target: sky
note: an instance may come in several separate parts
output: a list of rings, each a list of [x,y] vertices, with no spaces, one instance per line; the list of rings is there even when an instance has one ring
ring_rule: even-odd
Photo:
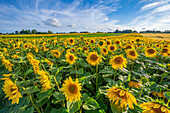
[[[15,32],[16,30],[20,31],[23,29],[35,29],[38,31],[46,31],[50,30],[54,32],[65,32],[78,31],[76,32],[84,31],[95,32],[100,31],[107,32],[111,32],[117,29],[121,30],[130,29],[139,31],[144,30],[161,30],[161,31],[169,29],[170,31],[170,0],[0,0],[0,32]]]

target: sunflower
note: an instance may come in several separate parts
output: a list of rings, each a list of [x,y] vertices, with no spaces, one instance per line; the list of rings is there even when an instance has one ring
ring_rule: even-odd
[[[67,102],[69,100],[71,102],[75,101],[80,100],[81,95],[80,91],[83,90],[81,88],[83,87],[79,85],[81,85],[81,83],[79,83],[77,77],[75,82],[74,82],[71,77],[70,75],[68,80],[68,77],[64,82],[62,86],[63,86],[61,89],[62,92],[65,92],[63,94],[65,95]]]
[[[104,47],[106,44],[107,43],[103,40],[99,40],[98,45],[100,47]]]
[[[87,57],[86,60],[88,63],[94,66],[100,64],[98,63],[102,62],[102,60],[101,56],[98,55],[97,52],[93,51],[95,52],[90,52]]]
[[[89,49],[88,47],[84,46],[83,45],[82,50],[86,53],[88,53]]]
[[[109,45],[108,47],[109,51],[115,51],[116,49],[116,47],[112,45]]]
[[[73,38],[69,38],[68,42],[69,40],[69,45],[74,45],[75,41]]]
[[[128,49],[126,52],[128,58],[133,60],[137,59],[138,55],[136,51],[131,49]]]
[[[108,50],[106,48],[102,47],[101,50],[101,54],[106,55],[108,54]]]
[[[123,67],[126,67],[127,61],[127,59],[123,58],[123,55],[118,55],[114,56],[111,60],[110,58],[109,64],[110,63],[114,69],[119,69],[117,68],[123,69]]]
[[[88,46],[89,44],[88,40],[87,42],[86,40],[85,45]]]
[[[106,43],[108,46],[111,45],[111,40],[107,40],[109,41],[106,41]]]
[[[125,49],[132,49],[134,47],[131,45],[127,45],[126,44]]]
[[[170,48],[163,48],[161,54],[165,57],[167,57],[170,50],[168,49]]]
[[[143,109],[145,110],[141,113],[170,113],[170,109],[163,105],[158,103],[152,102],[147,102],[140,104],[140,107]]]
[[[33,55],[30,51],[27,55],[27,56],[28,61],[32,61],[30,60],[34,59]]]
[[[35,59],[31,59],[30,63],[32,64],[34,71],[35,74],[37,74],[39,70],[39,61]]]
[[[61,54],[60,51],[56,50],[52,50],[52,54],[57,58],[59,58]]]
[[[13,104],[17,103],[18,105],[19,101],[19,98],[23,98],[22,97],[21,93],[20,93],[18,88],[16,84],[15,84],[9,79],[5,81],[3,87],[4,88],[2,88],[6,95],[6,97],[9,97],[9,100],[12,99],[12,104]]]
[[[19,58],[19,55],[13,55],[10,57],[17,59]]]
[[[166,98],[163,93],[164,91],[159,92],[153,91],[150,93],[155,96],[160,97]]]
[[[143,85],[139,82],[131,81],[129,81],[128,86],[129,84],[129,87],[139,88]]]
[[[95,42],[94,38],[93,40],[92,38],[90,41],[90,44],[94,44]]]
[[[29,45],[25,43],[24,46],[23,44],[24,49],[28,49],[29,47]]]
[[[53,64],[51,61],[45,58],[45,60],[47,63],[47,64],[52,66]]]
[[[67,62],[72,65],[73,65],[76,59],[78,59],[74,56],[75,55],[69,52],[65,55],[66,59],[66,63]]]
[[[121,45],[121,44],[120,40],[116,40],[115,43],[117,45]]]
[[[13,65],[14,66],[11,62],[5,59],[3,59],[2,62],[2,64],[4,64],[6,68],[6,70],[7,68],[10,73],[12,70]]]
[[[1,80],[5,80],[5,82],[9,80],[10,80],[10,76],[13,74],[4,74],[2,75],[6,78],[1,78]]]
[[[40,83],[42,84],[43,90],[46,90],[51,89],[49,76],[48,75],[45,71],[38,71],[39,76],[40,75],[39,79],[41,79]]]
[[[155,44],[156,49],[157,48],[160,48],[160,45],[159,44]]]
[[[131,108],[129,109],[134,109],[134,108],[133,104],[137,105],[137,102],[135,97],[130,93],[125,90],[123,90],[123,89],[112,86],[111,88],[107,89],[106,90],[108,91],[106,96],[108,97],[110,101],[116,105],[120,106],[119,107],[119,108],[123,108],[126,109],[127,105]]]
[[[8,49],[7,51],[7,48],[3,48],[4,53],[7,53]]]
[[[157,53],[157,51],[153,48],[147,48],[145,51],[145,55],[148,57],[155,57]]]

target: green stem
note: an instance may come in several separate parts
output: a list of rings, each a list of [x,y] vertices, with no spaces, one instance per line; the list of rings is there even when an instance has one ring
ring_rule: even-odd
[[[115,69],[114,78],[114,80],[115,82],[117,70]]]
[[[26,90],[24,87],[23,89],[27,94],[32,104],[38,112],[38,113],[42,113],[41,112],[39,109],[34,103],[32,98]]]
[[[98,83],[98,74],[97,76],[98,68],[98,64],[96,67],[96,91],[97,93]]]

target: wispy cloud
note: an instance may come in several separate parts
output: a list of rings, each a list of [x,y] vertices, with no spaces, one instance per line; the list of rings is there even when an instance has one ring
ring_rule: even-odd
[[[43,21],[44,24],[54,27],[60,27],[62,25],[59,21],[58,19],[54,18],[52,19],[48,19],[45,21]]]

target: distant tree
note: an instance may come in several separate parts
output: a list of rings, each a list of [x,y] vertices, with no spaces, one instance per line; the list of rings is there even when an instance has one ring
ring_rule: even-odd
[[[35,29],[33,29],[32,32],[32,34],[37,34],[37,30]]]
[[[20,34],[25,34],[25,30],[23,28],[21,32],[20,30]]]
[[[48,34],[53,34],[53,32],[49,30],[48,29]]]
[[[15,34],[20,34],[20,32],[19,31],[15,31]]]

